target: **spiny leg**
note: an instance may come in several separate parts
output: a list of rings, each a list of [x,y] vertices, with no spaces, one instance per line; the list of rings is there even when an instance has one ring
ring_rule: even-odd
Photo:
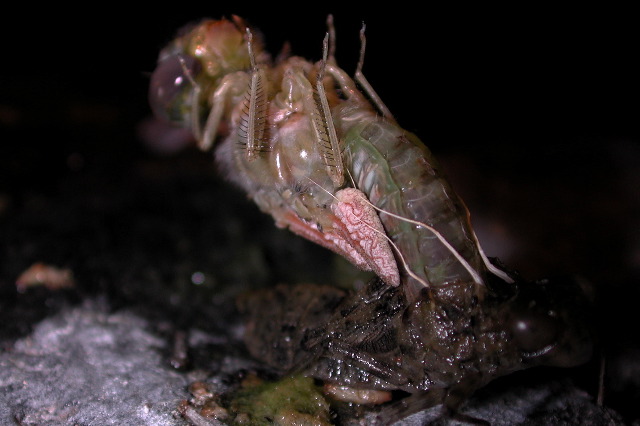
[[[371,100],[374,105],[383,116],[385,118],[391,122],[396,123],[394,118],[390,111],[386,106],[365,77],[362,71],[364,60],[364,56],[366,47],[365,24],[363,23],[360,33],[361,47],[360,52],[360,56],[355,73],[355,80],[362,88],[365,93]]]
[[[267,131],[267,114],[268,102],[265,84],[266,77],[264,70],[257,66],[252,47],[252,32],[247,27],[247,43],[251,64],[251,71],[249,85],[245,99],[243,114],[238,130],[238,137],[241,144],[245,146],[245,154],[248,161],[254,160],[258,155],[258,153],[266,149]]]
[[[320,151],[324,159],[327,171],[336,189],[344,184],[344,169],[337,135],[323,83],[325,69],[327,64],[328,52],[329,33],[327,33],[323,41],[323,56],[317,76],[316,83],[316,89],[314,93],[315,108],[313,110],[313,124],[319,144]]]

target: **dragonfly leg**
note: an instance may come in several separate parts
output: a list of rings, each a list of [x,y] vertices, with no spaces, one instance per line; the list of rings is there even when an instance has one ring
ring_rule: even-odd
[[[326,164],[327,171],[336,189],[344,184],[344,168],[337,134],[325,90],[323,81],[328,59],[330,33],[328,32],[323,41],[323,58],[320,64],[316,80],[316,85],[314,95],[313,121],[318,143]]]
[[[362,88],[365,93],[379,112],[381,113],[383,117],[393,123],[397,123],[390,111],[370,84],[362,72],[362,69],[364,61],[364,57],[366,46],[365,26],[364,22],[360,32],[361,45],[359,62],[356,69],[354,77],[356,81]]]
[[[243,113],[240,124],[238,128],[238,137],[240,142],[245,148],[245,154],[248,161],[254,160],[260,152],[266,150],[267,140],[267,117],[268,101],[265,71],[256,64],[253,48],[253,37],[249,28],[247,28],[247,44],[251,65],[251,69],[249,83],[249,87],[245,96]]]
[[[327,30],[329,38],[328,43],[328,53],[327,62],[335,64],[336,38],[335,28],[332,14],[327,15]]]
[[[230,103],[230,100],[246,87],[248,79],[246,72],[236,72],[238,73],[229,74],[224,77],[210,99],[211,109],[203,128],[199,123],[195,123],[193,128],[198,142],[198,146],[201,150],[206,151],[210,149],[214,142],[224,113]]]

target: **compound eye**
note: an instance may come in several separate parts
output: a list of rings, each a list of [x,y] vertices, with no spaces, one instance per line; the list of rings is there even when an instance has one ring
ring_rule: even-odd
[[[551,347],[556,341],[558,333],[558,323],[552,314],[530,311],[526,311],[515,314],[511,319],[511,329],[513,337],[516,343],[521,350],[528,353],[537,353]]]
[[[149,92],[149,101],[154,114],[158,117],[175,123],[188,123],[188,117],[190,108],[188,95],[194,90],[192,79],[201,71],[201,65],[195,58],[182,54],[173,54],[161,60],[151,76]]]

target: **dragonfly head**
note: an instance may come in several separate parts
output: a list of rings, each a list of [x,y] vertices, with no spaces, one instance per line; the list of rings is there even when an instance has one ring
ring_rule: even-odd
[[[519,283],[517,295],[512,301],[507,318],[507,326],[511,333],[514,342],[518,347],[524,362],[559,367],[569,367],[583,364],[590,359],[593,347],[592,335],[589,324],[589,315],[591,303],[584,288],[576,280],[543,280],[532,283]]]
[[[179,33],[177,38],[161,51],[156,68],[151,76],[149,96],[150,103],[155,115],[168,121],[187,126],[191,123],[191,111],[195,102],[201,105],[200,110],[203,115],[208,109],[207,103],[210,95],[226,74],[249,69],[251,65],[246,34],[247,24],[240,18],[234,16],[232,20],[205,20],[199,23],[186,26]],[[258,62],[266,59],[261,35],[252,30],[253,37],[252,48]]]

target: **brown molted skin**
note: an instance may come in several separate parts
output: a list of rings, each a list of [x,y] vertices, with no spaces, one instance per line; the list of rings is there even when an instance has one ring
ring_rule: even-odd
[[[493,288],[467,283],[457,283],[423,292],[422,298],[409,305],[402,287],[391,287],[378,280],[374,280],[361,290],[349,293],[327,286],[301,285],[291,287],[283,285],[246,296],[239,301],[240,310],[248,316],[248,324],[245,341],[252,355],[281,373],[300,372],[324,381],[359,388],[405,391],[414,394],[430,393],[416,409],[442,403],[454,413],[469,395],[496,377],[537,365],[577,365],[587,361],[591,353],[590,337],[584,326],[583,308],[579,296],[574,293],[572,306],[567,306],[566,287],[535,283],[497,284]],[[529,318],[538,307],[544,312],[556,311],[553,330],[537,330],[551,343],[538,352],[522,349],[522,343],[513,336],[514,321],[525,313]]]

